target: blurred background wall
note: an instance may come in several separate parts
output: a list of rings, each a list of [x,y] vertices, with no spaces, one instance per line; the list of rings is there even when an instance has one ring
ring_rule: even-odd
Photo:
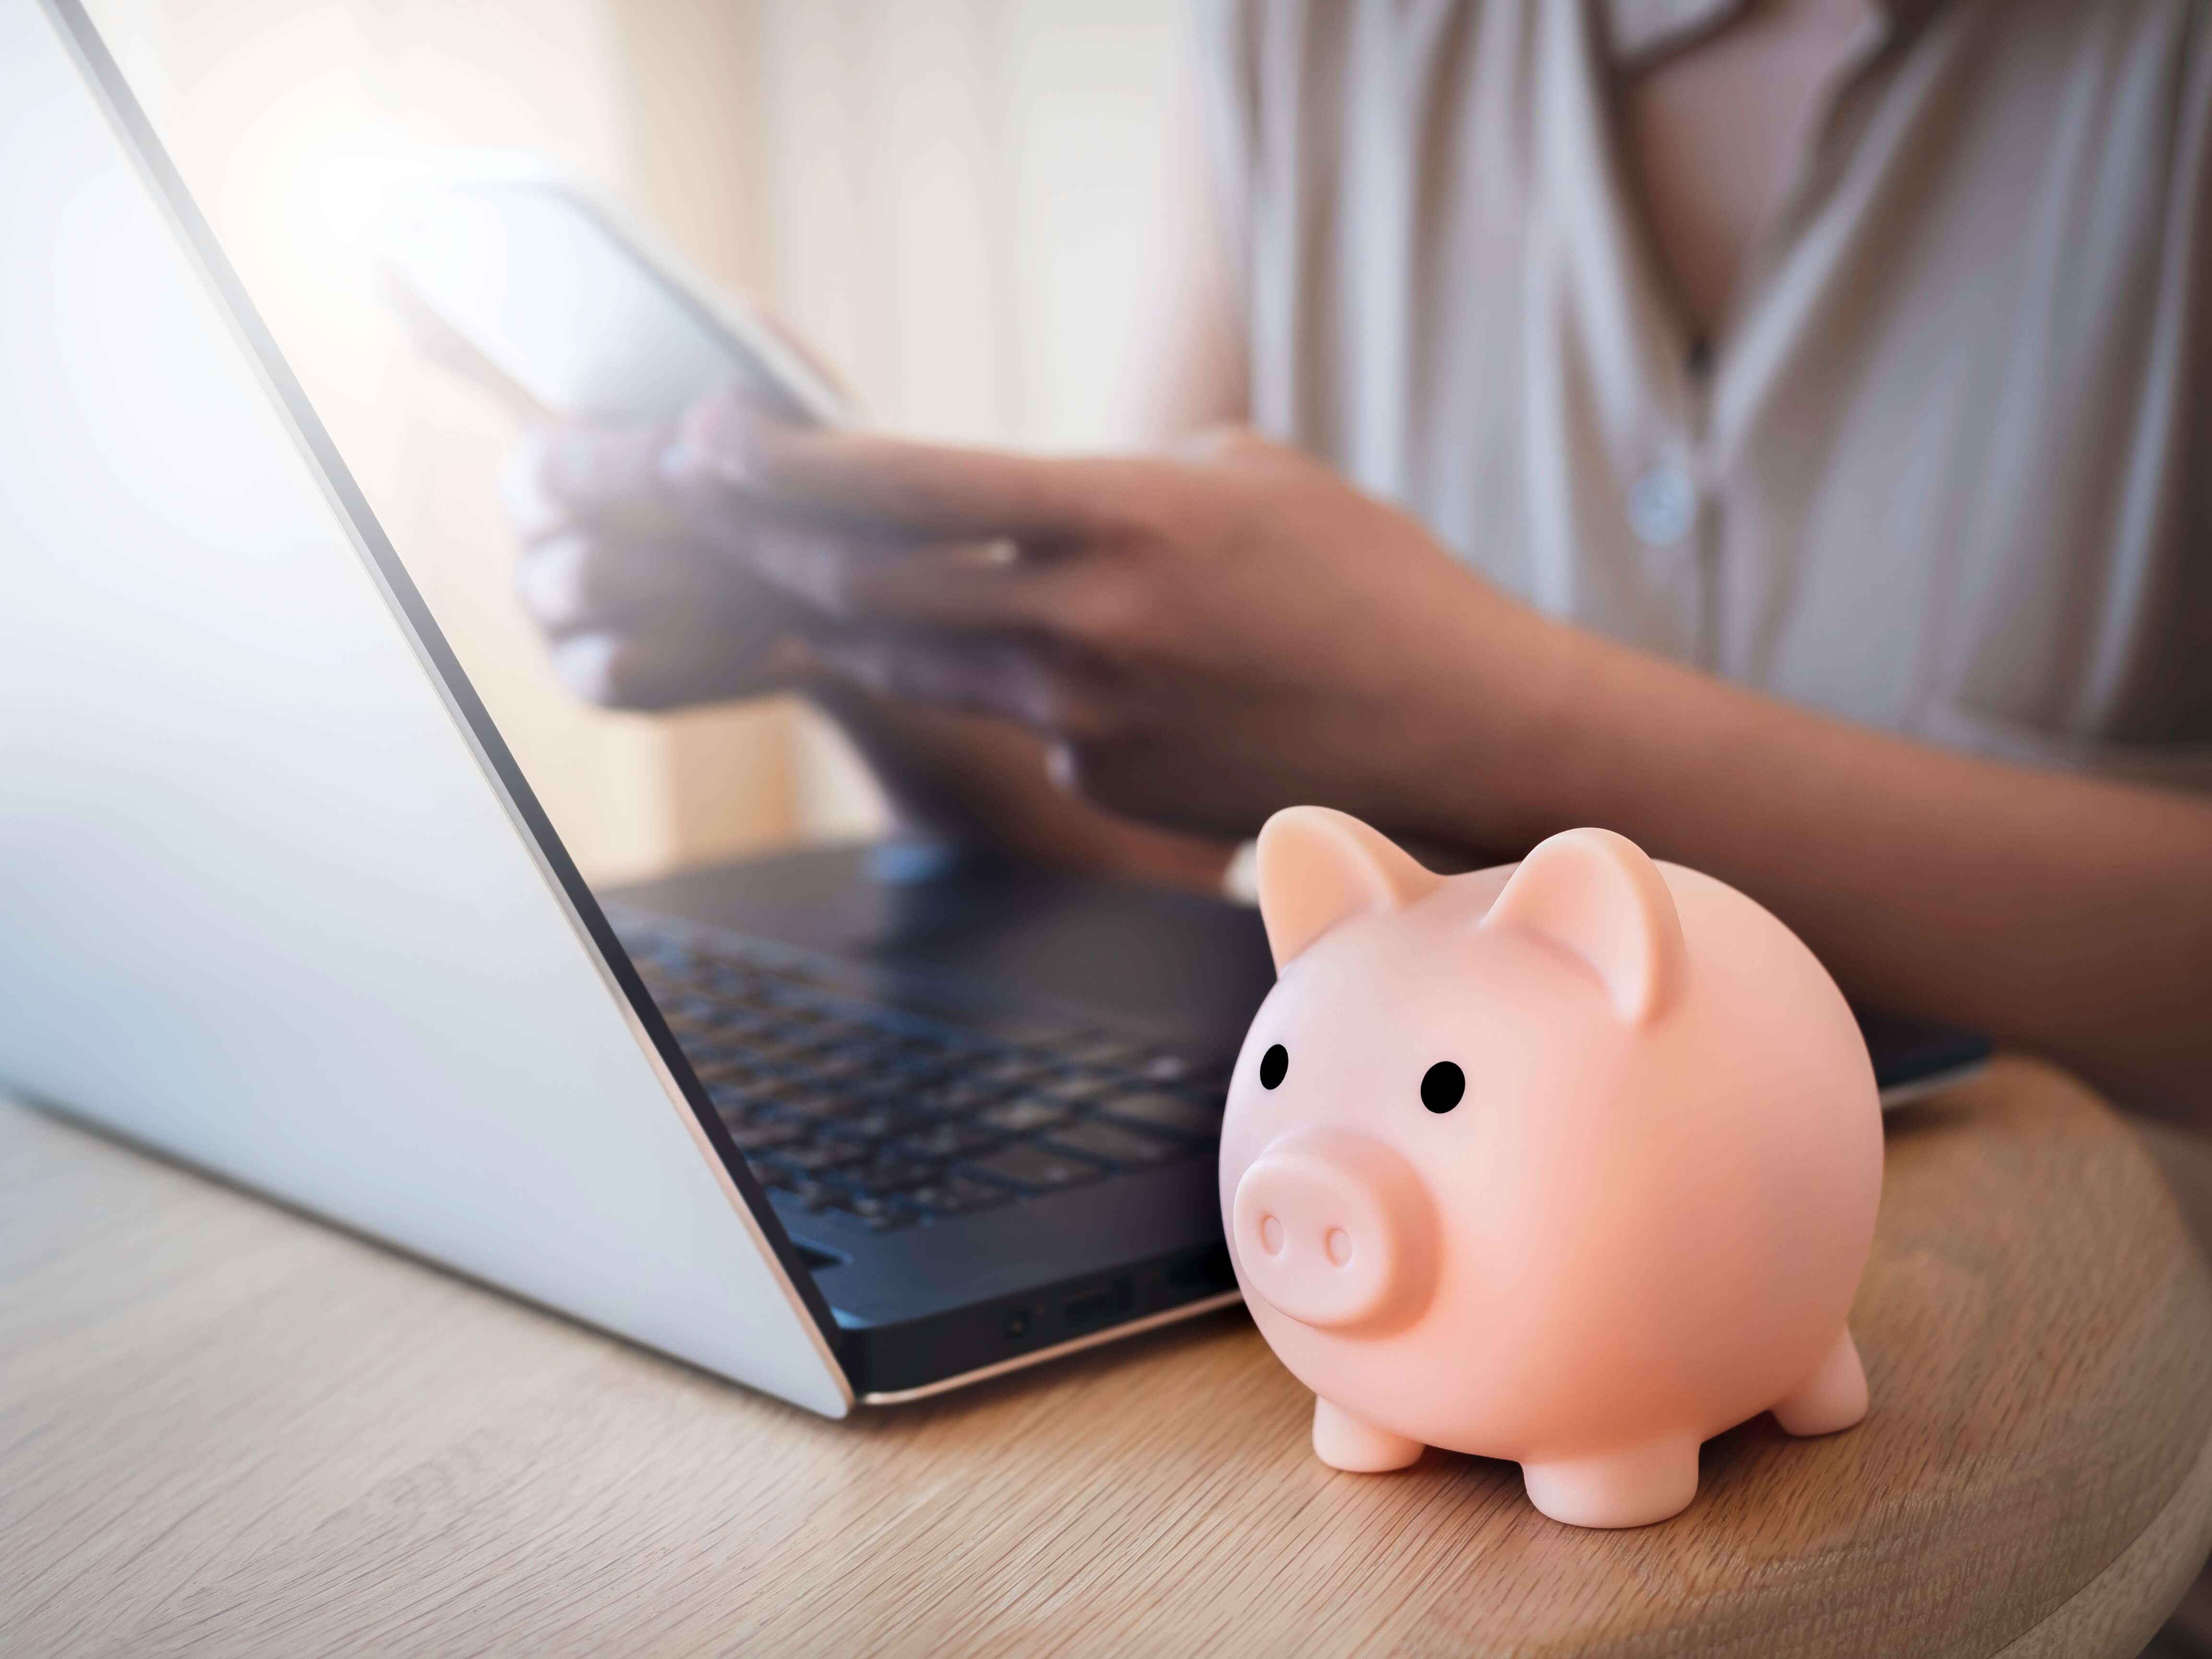
[[[579,862],[592,879],[617,879],[803,840],[869,834],[881,807],[851,758],[816,717],[787,700],[647,718],[590,710],[558,686],[513,597],[497,484],[514,426],[490,398],[420,361],[378,301],[363,240],[378,181],[428,146],[532,149],[632,200],[713,276],[759,297],[837,369],[879,424],[915,434],[1045,448],[1109,446],[1121,438],[1161,242],[1187,40],[1178,0],[92,0],[90,9]]]

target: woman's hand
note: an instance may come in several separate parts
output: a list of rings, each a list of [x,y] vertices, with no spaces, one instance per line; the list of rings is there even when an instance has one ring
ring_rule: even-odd
[[[1029,459],[778,425],[731,404],[711,404],[687,422],[684,450],[763,515],[751,551],[762,573],[836,625],[816,646],[829,666],[884,695],[1018,720],[1048,738],[1060,781],[1111,810],[1191,828],[1245,835],[1279,805],[1320,799],[1406,831],[1468,838],[1471,803],[1503,792],[1474,773],[1507,775],[1540,700],[1557,695],[1567,635],[1467,573],[1414,520],[1360,492],[1322,463],[1239,429],[1215,434],[1184,460]]]
[[[525,608],[545,634],[556,672],[573,692],[616,708],[656,709],[758,694],[787,682],[810,662],[799,634],[799,608],[753,573],[748,517],[726,492],[684,480],[669,461],[675,434],[668,427],[574,424],[542,427],[522,446],[510,469],[506,506],[520,548],[515,580]]]
[[[546,635],[556,671],[576,694],[608,707],[656,710],[789,689],[811,693],[860,750],[908,832],[1010,851],[1043,861],[1206,889],[1216,884],[1228,850],[1093,812],[1051,787],[1035,742],[1014,728],[891,705],[827,672],[807,637],[821,619],[754,573],[757,508],[720,485],[672,464],[674,434],[667,428],[572,424],[539,428],[512,464],[507,506],[521,547],[515,578],[524,605]]]

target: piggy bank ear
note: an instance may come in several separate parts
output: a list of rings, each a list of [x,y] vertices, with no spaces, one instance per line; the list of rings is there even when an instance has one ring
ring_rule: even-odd
[[[1636,844],[1611,831],[1587,827],[1558,834],[1539,844],[1517,867],[1485,917],[1482,927],[1517,931],[1562,947],[1583,961],[1602,982],[1622,1020],[1634,1026],[1661,1015],[1680,993],[1689,971],[1686,944],[1672,895],[1656,866]]]
[[[1270,817],[1257,837],[1255,872],[1259,906],[1278,970],[1329,930],[1355,915],[1401,908],[1432,890],[1443,881],[1380,833],[1350,815],[1316,805],[1282,809]]]

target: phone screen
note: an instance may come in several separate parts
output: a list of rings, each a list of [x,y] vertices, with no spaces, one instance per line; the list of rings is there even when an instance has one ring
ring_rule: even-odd
[[[619,418],[665,418],[734,381],[787,418],[806,420],[820,417],[704,307],[663,275],[586,201],[550,185],[503,184],[444,185],[416,191],[392,215],[381,237],[386,263],[419,301],[536,402],[557,414]]]

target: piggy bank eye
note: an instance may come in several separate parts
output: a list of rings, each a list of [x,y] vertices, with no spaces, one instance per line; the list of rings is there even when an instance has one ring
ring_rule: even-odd
[[[1288,1063],[1287,1051],[1283,1045],[1274,1044],[1266,1050],[1260,1062],[1259,1077],[1263,1087],[1272,1091],[1279,1085],[1286,1074]]]
[[[1460,1103],[1465,1094],[1466,1082],[1462,1067],[1449,1060],[1437,1062],[1425,1072],[1420,1082],[1419,1091],[1422,1103],[1430,1112],[1438,1114],[1449,1113]]]

